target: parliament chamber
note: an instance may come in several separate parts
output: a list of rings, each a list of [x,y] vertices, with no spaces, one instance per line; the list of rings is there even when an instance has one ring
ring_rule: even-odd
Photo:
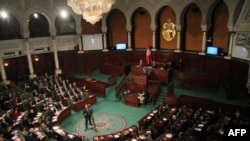
[[[147,141],[154,140],[158,141],[183,140],[197,141],[202,140],[223,140],[223,127],[228,124],[233,125],[249,124],[250,88],[249,56],[250,52],[249,38],[250,34],[249,10],[250,0],[212,0],[208,1],[204,0],[181,1],[175,0],[137,0],[132,2],[128,0],[116,0],[109,12],[102,14],[101,19],[94,24],[84,19],[85,16],[79,15],[67,4],[70,0],[38,1],[26,1],[0,0],[0,70],[1,74],[0,101],[1,105],[0,110],[0,138],[16,141],[26,138],[43,141],[64,140],[68,139],[73,140],[77,138],[81,140],[108,141]],[[151,111],[136,121],[134,125],[127,127],[123,130],[107,134],[89,136],[75,132],[69,132],[60,126],[62,122],[76,113],[81,112],[85,104],[96,105],[99,98],[109,101],[111,99],[131,108],[135,108],[144,110],[148,105],[152,106]],[[184,91],[200,91],[199,94],[186,95]],[[62,11],[69,15],[65,20],[61,15]],[[178,87],[182,89],[181,93],[175,92]],[[206,95],[205,91],[209,91],[212,95]],[[98,72],[98,77],[93,76]],[[221,99],[216,99],[219,94]],[[121,44],[124,48],[118,48]]]

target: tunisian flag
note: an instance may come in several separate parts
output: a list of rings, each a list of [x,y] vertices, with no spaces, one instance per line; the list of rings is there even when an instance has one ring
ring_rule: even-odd
[[[152,62],[152,58],[151,53],[150,45],[151,44],[147,43],[146,57],[146,59],[147,64],[150,64]]]

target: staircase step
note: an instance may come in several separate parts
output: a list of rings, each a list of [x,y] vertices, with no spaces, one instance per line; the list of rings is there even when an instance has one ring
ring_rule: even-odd
[[[112,86],[111,86],[107,88],[106,89],[106,99],[113,101],[119,101],[120,100],[117,96],[116,98],[115,85],[114,85]]]

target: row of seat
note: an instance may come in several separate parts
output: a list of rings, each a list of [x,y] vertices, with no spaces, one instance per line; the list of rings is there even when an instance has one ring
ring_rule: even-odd
[[[138,121],[140,132],[136,137],[131,138],[131,140],[144,141],[150,136],[154,140],[160,141],[171,140],[205,140],[210,139],[215,140],[223,138],[223,126],[227,124],[244,124],[245,118],[248,116],[241,111],[237,110],[233,113],[226,111],[221,110],[223,109],[206,109],[201,107],[197,109],[188,107],[184,105],[181,107],[171,106],[167,105],[161,105],[157,107],[150,112]]]
[[[63,81],[59,78],[54,76],[44,76],[33,79],[18,85],[14,88],[4,91],[5,95],[1,96],[8,96],[9,93],[15,94],[7,103],[12,106],[8,106],[8,111],[4,109],[3,113],[9,112],[7,113],[11,114],[17,109],[19,114],[16,120],[14,119],[11,120],[15,121],[11,128],[6,129],[1,126],[1,133],[5,133],[6,131],[12,133],[9,135],[4,137],[10,140],[14,140],[20,138],[28,138],[31,133],[29,132],[35,133],[36,140],[42,140],[42,141],[50,139],[48,133],[39,126],[43,123],[45,123],[48,128],[54,135],[52,138],[59,140],[63,138],[66,135],[72,139],[78,135],[64,131],[62,134],[57,133],[58,129],[51,128],[59,125],[62,120],[66,117],[70,115],[71,109],[68,105],[64,105],[59,100],[54,98],[55,96],[51,97],[50,95],[43,100],[41,100],[33,105],[30,105],[31,101],[34,96],[37,97],[38,95],[34,95],[33,90],[27,91],[23,85],[24,83],[27,84],[42,83],[42,89],[49,84],[51,80],[55,83],[60,83],[57,81]],[[22,97],[22,101],[15,106],[10,104],[18,97]],[[31,114],[31,110],[26,108],[28,104],[29,108],[33,109],[33,118],[26,118]],[[68,114],[63,114],[66,109],[68,109]],[[85,140],[85,137],[81,135],[81,139]],[[0,118],[5,118],[6,113]],[[31,88],[36,89],[39,87],[31,87]],[[52,114],[48,114],[48,111],[51,111]],[[23,132],[28,132],[28,134],[23,134]],[[59,88],[62,85],[57,84]],[[45,83],[45,79],[47,79],[46,81]],[[41,92],[43,91],[38,91]]]

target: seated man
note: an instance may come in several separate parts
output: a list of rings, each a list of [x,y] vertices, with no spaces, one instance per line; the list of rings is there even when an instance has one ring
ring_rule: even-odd
[[[143,67],[142,75],[143,75],[147,76],[148,74],[147,70],[144,68]]]
[[[154,61],[152,61],[152,68],[156,68],[156,62]]]
[[[145,104],[145,92],[141,92],[143,93],[139,93],[138,96],[138,97],[140,104]]]

